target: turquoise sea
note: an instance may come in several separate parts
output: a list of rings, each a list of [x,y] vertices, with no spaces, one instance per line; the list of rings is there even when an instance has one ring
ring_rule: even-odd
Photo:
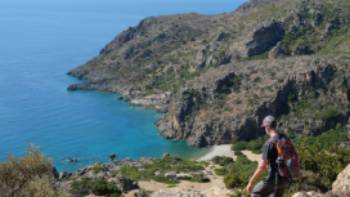
[[[47,156],[51,159],[58,169],[72,171],[97,161],[108,162],[108,155],[115,153],[121,158],[159,157],[165,152],[187,157],[203,154],[207,150],[189,147],[183,142],[174,142],[166,140],[160,137],[154,124],[159,115],[153,111],[131,106],[124,102],[118,100],[115,94],[83,91],[70,93],[66,89],[69,84],[79,81],[66,75],[67,71],[85,62],[98,54],[99,50],[120,32],[130,26],[135,26],[143,17],[192,12],[196,12],[204,14],[214,14],[231,11],[244,2],[244,0],[92,0],[0,0],[0,161],[4,161],[10,155],[22,156],[30,144],[34,144]],[[77,158],[79,162],[72,165],[65,160],[69,158]]]

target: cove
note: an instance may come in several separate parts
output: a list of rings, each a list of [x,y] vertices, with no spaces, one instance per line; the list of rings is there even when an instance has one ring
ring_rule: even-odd
[[[69,93],[66,86],[79,81],[66,75],[67,71],[85,62],[98,54],[99,50],[120,32],[130,26],[134,26],[144,17],[191,12],[196,12],[204,14],[214,14],[231,11],[243,2],[227,0],[179,0],[175,1],[153,0],[103,0],[99,1],[91,0],[78,0],[74,1],[62,0],[43,1],[39,0],[1,0],[0,5],[0,44],[0,161],[6,160],[9,155],[22,156],[30,144],[37,146],[44,154],[50,158],[59,170],[73,171],[95,162],[108,162],[108,156],[114,152],[121,159],[125,158],[158,157],[165,153],[175,154],[186,158],[195,157],[206,152],[206,149],[199,149],[191,147],[182,142],[167,141],[160,136],[154,124],[160,114],[140,107],[131,106],[124,102],[117,99],[118,95],[107,93],[82,91]],[[79,162],[73,164],[66,161],[70,158],[76,158]]]

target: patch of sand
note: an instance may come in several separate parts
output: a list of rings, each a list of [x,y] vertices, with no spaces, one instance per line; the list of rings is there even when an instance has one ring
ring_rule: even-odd
[[[261,154],[256,154],[251,151],[247,150],[243,150],[245,151],[241,151],[249,160],[259,162],[261,161]]]
[[[216,156],[223,156],[230,157],[234,159],[235,159],[235,155],[233,151],[231,149],[231,145],[229,144],[227,145],[215,145],[211,147],[208,153],[198,159],[198,161],[208,161],[212,159]]]

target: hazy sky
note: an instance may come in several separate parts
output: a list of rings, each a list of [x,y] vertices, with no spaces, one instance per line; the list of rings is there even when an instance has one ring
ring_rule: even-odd
[[[26,8],[30,9],[32,7],[50,7],[59,9],[63,7],[66,9],[74,9],[75,6],[84,7],[88,9],[93,9],[97,11],[108,11],[105,9],[109,9],[127,10],[132,14],[136,14],[140,12],[145,12],[151,7],[157,7],[159,8],[157,12],[154,12],[154,9],[149,9],[153,11],[149,15],[160,15],[165,14],[174,13],[178,10],[180,12],[189,12],[210,13],[212,14],[222,12],[223,8],[227,12],[231,11],[239,5],[247,0],[0,0],[0,9],[17,8]],[[188,7],[188,9],[184,11],[184,7]],[[200,2],[200,6],[198,6],[198,2]],[[133,11],[129,11],[132,7]]]

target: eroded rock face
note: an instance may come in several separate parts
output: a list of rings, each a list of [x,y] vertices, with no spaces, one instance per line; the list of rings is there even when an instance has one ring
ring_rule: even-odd
[[[272,23],[261,26],[263,27],[258,27],[254,32],[251,41],[250,41],[246,44],[247,50],[247,56],[249,57],[265,53],[266,52],[273,48],[279,41],[281,41],[284,35],[284,30],[283,25],[279,22],[273,21]]]
[[[243,69],[246,64],[241,67],[223,67],[221,71],[215,70],[210,71],[204,76],[193,81],[185,88],[170,100],[168,111],[158,123],[159,128],[162,135],[168,138],[179,139],[185,139],[191,144],[197,146],[205,146],[214,144],[227,143],[241,139],[248,140],[264,134],[263,130],[259,127],[260,123],[265,116],[271,114],[279,118],[283,118],[281,129],[283,128],[304,134],[316,134],[325,130],[335,127],[337,123],[345,124],[348,116],[344,113],[335,114],[328,117],[321,117],[313,111],[305,112],[307,116],[312,113],[315,118],[303,120],[308,123],[300,121],[299,113],[295,111],[298,106],[298,102],[311,99],[318,99],[321,94],[323,98],[329,98],[331,101],[333,96],[329,90],[336,74],[336,70],[335,66],[325,61],[308,59],[303,64],[307,64],[311,67],[301,73],[289,73],[284,81],[278,84],[273,81],[267,80],[256,82],[256,78],[250,69]],[[257,67],[250,65],[256,69],[252,71],[259,73],[259,77],[267,79],[269,75],[258,70],[274,70],[274,65],[264,65]],[[294,64],[295,68],[301,66],[298,64]]]

